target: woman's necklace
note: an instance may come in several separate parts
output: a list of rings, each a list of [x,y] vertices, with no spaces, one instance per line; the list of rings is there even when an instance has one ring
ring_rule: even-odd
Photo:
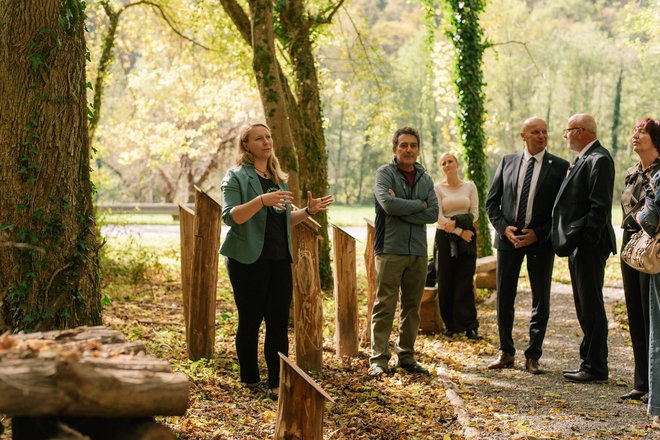
[[[255,165],[254,168],[258,175],[259,175],[265,179],[267,179],[269,175],[267,170],[259,170]]]

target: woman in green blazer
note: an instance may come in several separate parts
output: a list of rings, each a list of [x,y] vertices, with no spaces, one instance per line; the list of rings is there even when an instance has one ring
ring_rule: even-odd
[[[223,205],[222,219],[230,228],[219,252],[227,258],[227,268],[237,307],[239,320],[236,338],[237,355],[239,360],[241,381],[249,387],[257,387],[260,383],[258,363],[258,335],[262,320],[266,322],[264,353],[268,371],[268,385],[274,398],[279,391],[279,362],[278,351],[288,355],[288,319],[293,287],[291,269],[292,253],[290,233],[291,227],[322,210],[326,210],[334,199],[329,195],[314,199],[308,191],[308,207],[291,211],[293,195],[287,188],[287,175],[282,170],[274,153],[270,130],[265,123],[253,123],[241,127],[238,138],[236,166],[228,171],[222,183]]]

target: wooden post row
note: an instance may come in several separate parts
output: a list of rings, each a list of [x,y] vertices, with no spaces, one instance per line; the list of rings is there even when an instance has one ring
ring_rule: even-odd
[[[323,416],[325,399],[331,402],[335,402],[319,385],[300,368],[293,363],[283,354],[279,353],[281,366],[280,373],[280,390],[278,402],[278,412],[275,439],[323,440]]]
[[[372,312],[376,296],[376,281],[375,258],[374,252],[375,230],[374,223],[371,219],[364,218],[367,225],[367,241],[364,255],[367,283],[367,324],[363,336],[363,342],[366,346],[370,344],[371,330],[371,322]]]
[[[335,321],[335,341],[336,353],[338,357],[354,356],[358,353],[359,347],[357,304],[356,252],[356,246],[355,239],[337,226],[333,226],[334,277]]]
[[[321,225],[309,218],[292,228],[294,299],[294,319],[296,362],[300,368],[306,371],[321,371],[322,363],[323,317],[320,280],[318,268],[318,231]]]
[[[204,192],[196,188],[195,201],[196,212],[194,218],[194,241],[189,300],[188,325],[190,330],[188,350],[190,359],[211,358],[213,354],[215,335],[216,291],[218,270],[221,218],[221,206]]]

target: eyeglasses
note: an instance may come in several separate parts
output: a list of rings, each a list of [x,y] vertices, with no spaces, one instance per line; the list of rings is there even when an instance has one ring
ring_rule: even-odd
[[[581,127],[574,127],[570,128],[567,128],[563,130],[563,136],[566,136],[570,131],[575,130],[579,130],[584,129]]]

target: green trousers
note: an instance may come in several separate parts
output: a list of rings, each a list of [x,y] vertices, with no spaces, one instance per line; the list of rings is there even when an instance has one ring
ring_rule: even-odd
[[[414,346],[418,332],[420,321],[419,310],[425,284],[428,257],[424,257],[405,255],[381,254],[376,256],[375,261],[377,276],[377,285],[376,298],[372,314],[371,339],[372,356],[369,363],[378,365],[386,369],[391,355],[388,347],[398,299],[401,303],[401,310],[399,318],[399,337],[395,347],[399,365],[406,365],[415,362],[414,351]]]

